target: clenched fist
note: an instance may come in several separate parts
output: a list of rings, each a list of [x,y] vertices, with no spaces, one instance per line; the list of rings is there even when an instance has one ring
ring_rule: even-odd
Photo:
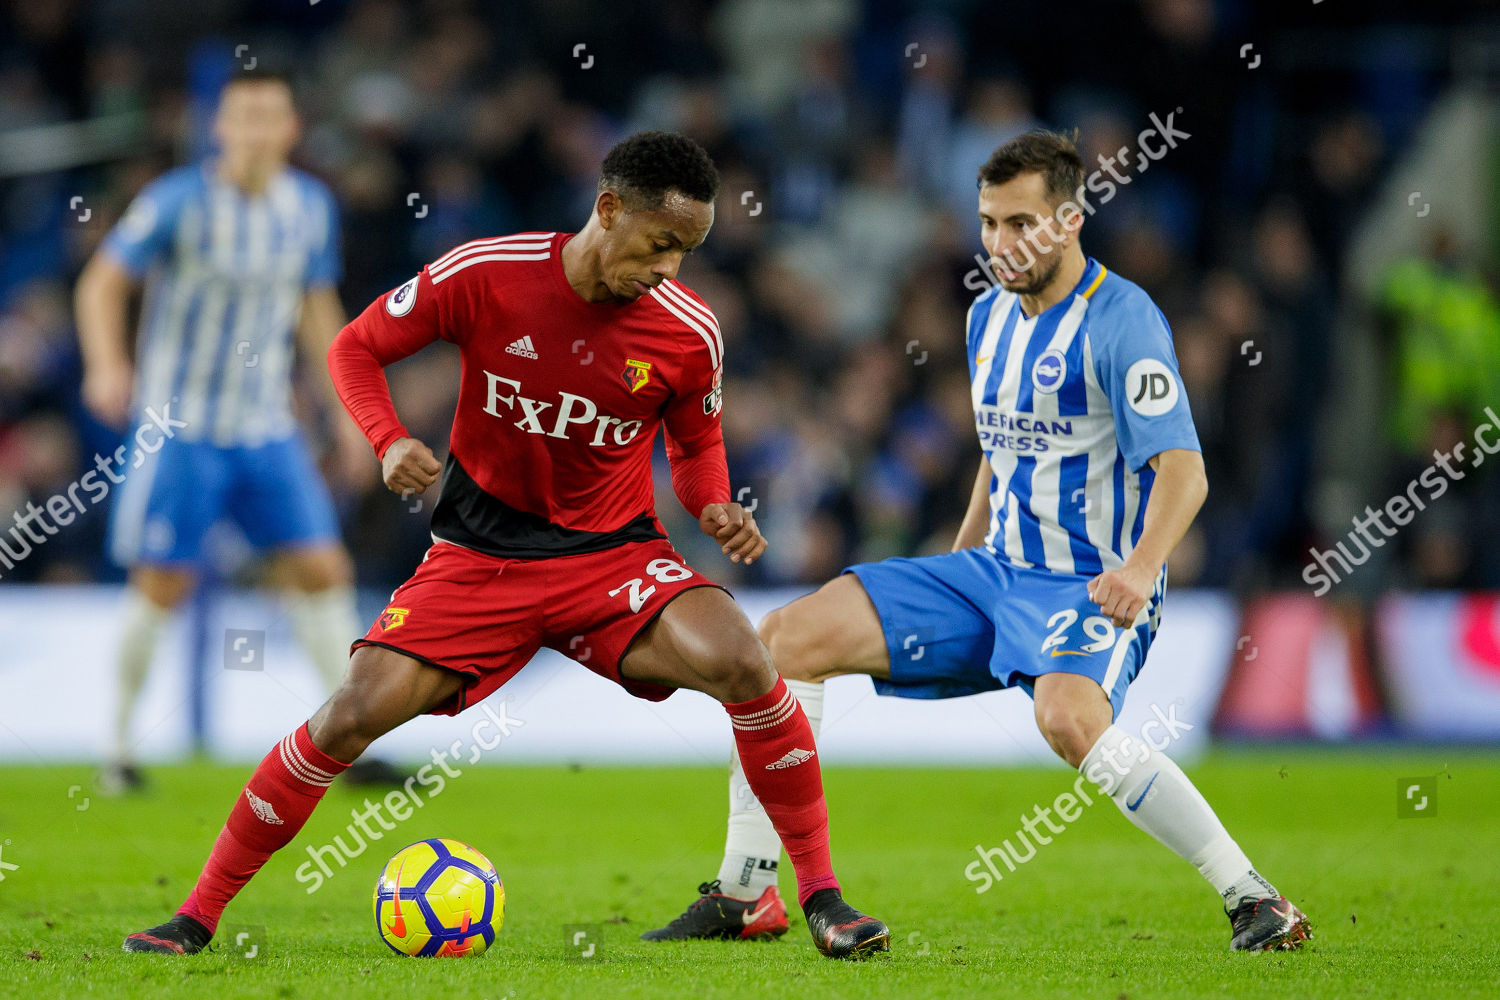
[[[699,517],[700,529],[719,543],[724,553],[730,556],[732,562],[743,561],[748,566],[767,549],[768,543],[761,533],[752,515],[740,503],[712,503],[705,507]]]
[[[1127,628],[1132,626],[1149,600],[1153,590],[1158,570],[1154,573],[1127,565],[1123,568],[1104,572],[1093,578],[1088,585],[1089,598],[1100,606],[1102,614],[1110,619],[1114,627]]]
[[[82,387],[82,395],[85,405],[96,418],[108,426],[118,428],[124,427],[129,419],[133,387],[133,372],[129,363],[109,364],[87,365]]]
[[[427,446],[415,438],[405,437],[398,440],[389,446],[382,460],[382,471],[385,484],[390,491],[404,497],[423,492],[436,481],[441,471],[441,465]]]

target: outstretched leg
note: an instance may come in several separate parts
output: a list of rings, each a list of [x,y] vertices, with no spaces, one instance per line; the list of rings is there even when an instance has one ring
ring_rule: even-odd
[[[284,739],[265,756],[238,798],[191,893],[170,922],[126,937],[124,950],[182,954],[198,952],[210,941],[225,907],[275,852],[292,841],[321,799],[330,783],[379,736],[452,697],[463,683],[462,677],[382,647],[364,646],[355,651],[344,682],[310,720]]]

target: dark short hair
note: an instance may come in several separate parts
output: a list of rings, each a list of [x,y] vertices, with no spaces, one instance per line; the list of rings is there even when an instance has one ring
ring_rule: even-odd
[[[979,187],[1005,183],[1021,174],[1038,173],[1042,175],[1048,197],[1056,205],[1075,196],[1084,183],[1084,173],[1081,157],[1076,147],[1077,131],[1070,137],[1050,130],[1036,129],[1016,137],[997,148],[978,172]]]
[[[597,191],[613,190],[633,208],[656,208],[662,205],[668,193],[675,190],[692,200],[711,203],[717,196],[720,180],[718,171],[705,149],[691,138],[678,133],[657,131],[635,133],[612,148],[603,162]]]
[[[280,69],[258,66],[250,69],[236,68],[224,82],[224,90],[236,85],[268,83],[279,84],[286,87],[295,99],[296,89],[290,74]]]

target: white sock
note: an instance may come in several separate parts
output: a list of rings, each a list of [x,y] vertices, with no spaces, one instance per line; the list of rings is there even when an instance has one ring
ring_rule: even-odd
[[[724,859],[719,872],[720,891],[733,898],[756,900],[766,889],[777,883],[779,861],[782,853],[781,841],[769,817],[753,793],[745,776],[736,749],[731,756],[729,788],[730,809]],[[816,739],[821,725],[823,701],[823,684],[787,679],[786,685],[800,703]]]
[[[130,719],[146,678],[162,629],[173,612],[154,603],[136,588],[129,587],[124,601],[123,626],[117,653],[117,700],[111,744],[111,760],[122,764],[131,762],[134,757],[128,736]]]
[[[353,587],[337,586],[318,591],[309,592],[293,591],[284,596],[295,635],[330,691],[339,687],[347,668],[350,644],[364,632],[359,627]]]
[[[1256,872],[1246,855],[1232,839],[1199,791],[1170,758],[1112,724],[1101,736],[1084,760],[1080,772],[1112,799],[1130,821],[1184,859],[1190,861],[1231,907],[1242,897],[1275,897],[1276,889]]]

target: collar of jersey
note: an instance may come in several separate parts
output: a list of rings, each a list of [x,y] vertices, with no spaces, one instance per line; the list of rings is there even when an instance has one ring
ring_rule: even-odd
[[[619,302],[611,299],[600,302],[591,302],[581,297],[568,281],[564,270],[562,250],[568,241],[575,237],[575,233],[559,233],[554,239],[551,258],[548,262],[555,284],[567,299],[576,304],[579,309],[590,315],[608,314],[613,311],[638,304],[648,297],[649,293],[631,302]]]
[[[1098,275],[1101,267],[1095,259],[1091,257],[1086,257],[1085,269],[1070,293],[1034,317],[1028,316],[1020,306],[1018,295],[1016,306],[1024,320],[1030,321],[1038,319],[1054,309],[1069,307],[1074,297],[1088,289],[1090,285]]]
[[[219,158],[211,155],[200,162],[200,167],[206,185],[210,191],[219,188],[225,189],[237,198],[247,202],[253,202],[270,197],[273,191],[289,173],[290,166],[285,164],[267,179],[266,187],[259,193],[248,192],[221,176],[218,171]]]

